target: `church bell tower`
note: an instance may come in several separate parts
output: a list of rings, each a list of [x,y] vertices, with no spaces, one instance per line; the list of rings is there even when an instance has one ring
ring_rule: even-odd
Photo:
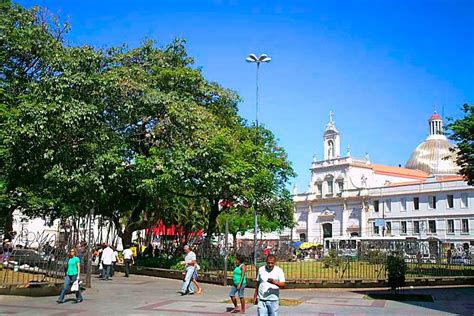
[[[324,160],[330,160],[340,158],[340,135],[335,125],[334,118],[333,120],[334,113],[330,110],[329,118],[329,122],[326,127],[323,138],[324,144]]]

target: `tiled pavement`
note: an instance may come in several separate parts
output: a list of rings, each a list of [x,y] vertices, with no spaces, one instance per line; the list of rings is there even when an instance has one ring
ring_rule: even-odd
[[[113,315],[230,315],[226,310],[232,305],[221,302],[227,299],[229,288],[213,285],[203,284],[204,293],[199,296],[179,296],[176,292],[180,286],[180,281],[132,275],[129,279],[122,277],[120,273],[111,281],[104,281],[94,280],[93,287],[84,292],[84,302],[75,305],[71,300],[61,305],[55,303],[55,297],[32,298],[8,296],[0,296],[0,315]],[[367,292],[376,290],[320,289],[290,290],[282,291],[282,298],[297,299],[304,301],[301,305],[290,307],[281,307],[279,315],[406,315],[474,315],[474,287],[461,288],[457,287],[450,288],[432,288],[412,290],[408,291],[420,294],[432,294],[436,302],[431,303],[423,302],[397,302],[381,300],[370,300],[362,298]],[[247,315],[256,315],[256,308],[252,305],[248,306]],[[246,289],[246,296],[251,297],[254,289]]]

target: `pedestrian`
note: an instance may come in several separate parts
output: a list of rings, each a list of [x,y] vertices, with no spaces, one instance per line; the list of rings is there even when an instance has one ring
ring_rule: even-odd
[[[276,265],[276,259],[275,255],[269,255],[266,260],[266,265],[259,268],[257,278],[257,286],[254,293],[254,302],[257,306],[257,315],[262,316],[266,315],[273,316],[278,316],[279,304],[280,297],[279,292],[280,289],[285,287],[285,278],[283,270]]]
[[[130,269],[130,267],[133,263],[134,265],[134,260],[133,251],[129,248],[131,247],[127,245],[123,252],[122,253],[124,259],[125,273],[125,277],[129,277]]]
[[[197,296],[198,295],[202,294],[202,288],[199,284],[197,280],[198,278],[198,270],[200,270],[199,263],[198,265],[197,260],[195,266],[192,281],[197,291],[196,292]]]
[[[114,274],[114,273],[117,261],[118,261],[118,251],[117,253],[116,248],[112,248],[113,250],[112,262],[111,271],[111,275],[113,278]]]
[[[61,291],[60,295],[56,302],[60,304],[64,302],[66,292],[68,291],[75,282],[80,280],[80,271],[81,273],[80,264],[80,260],[77,255],[77,252],[74,248],[70,250],[69,257],[67,264],[67,269],[63,287]],[[75,293],[76,297],[76,303],[82,302],[83,300],[80,290],[80,285]]]
[[[189,245],[185,245],[184,250],[186,254],[185,259],[185,276],[181,290],[178,292],[182,295],[190,294],[194,294],[195,289],[194,288],[193,282],[192,282],[194,274],[196,262],[196,255],[191,249]]]
[[[111,274],[111,269],[113,258],[114,252],[108,243],[103,250],[102,253],[101,261],[103,266],[102,275],[102,279],[107,280],[112,279],[110,278]]]
[[[239,312],[237,298],[235,297],[238,292],[240,300],[241,306],[240,313],[243,314],[245,313],[245,302],[244,291],[246,286],[247,276],[247,269],[242,256],[237,254],[235,261],[236,266],[233,272],[233,285],[229,294],[230,297],[234,305],[234,309],[230,313],[235,313]]]

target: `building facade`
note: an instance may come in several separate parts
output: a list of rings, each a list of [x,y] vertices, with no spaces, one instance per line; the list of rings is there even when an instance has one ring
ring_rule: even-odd
[[[474,246],[474,187],[468,185],[459,175],[451,145],[443,133],[443,122],[440,116],[435,113],[429,119],[429,136],[414,150],[405,167],[395,167],[371,163],[368,156],[361,158],[352,157],[349,148],[343,157],[340,153],[340,134],[335,125],[332,112],[323,135],[324,152],[322,161],[312,161],[310,182],[307,192],[302,193],[294,192],[295,217],[297,224],[291,233],[293,239],[322,243],[335,238],[368,237],[381,238],[388,237],[435,238],[458,247]]]

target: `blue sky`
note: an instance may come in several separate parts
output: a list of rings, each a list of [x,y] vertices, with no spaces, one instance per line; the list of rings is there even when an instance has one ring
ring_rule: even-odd
[[[67,39],[71,45],[89,44],[98,47],[107,47],[124,43],[135,46],[146,38],[156,39],[162,46],[178,37],[186,38],[189,54],[195,58],[196,67],[201,67],[205,77],[237,92],[243,98],[239,113],[250,121],[255,119],[255,64],[246,64],[245,57],[250,53],[266,53],[272,57],[272,62],[261,66],[259,121],[273,131],[288,154],[298,175],[296,181],[301,192],[306,189],[309,179],[309,169],[314,153],[318,159],[322,158],[322,136],[330,110],[334,111],[336,124],[342,135],[341,153],[345,153],[350,143],[352,155],[363,157],[368,151],[372,162],[391,165],[405,164],[414,149],[428,134],[427,120],[436,106],[438,113],[457,118],[461,115],[460,106],[465,103],[474,103],[474,1],[451,0],[309,1],[290,0],[256,1],[219,0],[208,1],[45,1],[19,1],[27,7],[38,4],[47,8],[72,24],[72,30]]]

